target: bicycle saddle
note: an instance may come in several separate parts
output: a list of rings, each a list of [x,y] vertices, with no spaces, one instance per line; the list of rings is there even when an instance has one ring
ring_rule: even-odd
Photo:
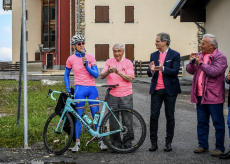
[[[118,84],[114,84],[116,85],[103,85],[100,87],[109,87],[114,88],[120,85]]]

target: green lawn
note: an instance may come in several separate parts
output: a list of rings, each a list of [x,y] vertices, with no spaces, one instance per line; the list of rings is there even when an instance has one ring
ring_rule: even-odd
[[[24,118],[23,107],[23,89],[22,92],[21,111],[20,118],[21,116],[20,123],[20,127],[16,126],[17,114],[18,89],[18,81],[8,80],[0,80],[0,114],[4,114],[7,116],[0,117],[0,147],[5,147],[9,148],[16,147],[23,147],[24,143],[24,121],[23,116]],[[54,111],[57,101],[53,101],[49,95],[48,100],[47,95],[49,89],[60,91],[65,91],[65,87],[64,82],[51,86],[47,86],[41,85],[41,81],[28,81],[28,141],[30,147],[34,143],[39,142],[43,142],[43,137],[42,139],[44,125],[47,119]],[[96,141],[92,143],[86,148],[85,145],[86,143],[91,137],[89,133],[84,132],[81,136],[81,151],[92,151],[96,152],[100,151],[98,147]],[[89,111],[90,111],[86,103],[86,114],[87,112],[89,117],[91,115]],[[54,94],[54,97],[58,98],[59,94]],[[75,145],[73,142],[71,146]]]

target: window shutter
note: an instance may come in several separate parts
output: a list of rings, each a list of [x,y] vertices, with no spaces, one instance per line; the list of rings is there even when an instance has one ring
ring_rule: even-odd
[[[28,41],[28,31],[26,31],[26,41]]]
[[[28,20],[28,10],[26,10],[26,20]]]
[[[109,6],[95,6],[95,21],[96,23],[100,23],[109,22]]]
[[[40,53],[35,53],[35,61],[40,61]]]
[[[96,60],[105,60],[109,59],[109,44],[95,44],[95,56]]]
[[[130,60],[133,61],[134,61],[134,44],[125,44],[125,57]]]
[[[109,6],[103,6],[103,22],[109,22]]]
[[[134,21],[134,6],[125,6],[125,22],[128,23],[133,23]]]

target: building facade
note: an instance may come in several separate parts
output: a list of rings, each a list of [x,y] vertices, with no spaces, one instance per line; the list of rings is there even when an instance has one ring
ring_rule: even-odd
[[[66,61],[72,52],[70,44],[70,39],[75,33],[75,0],[26,0],[26,25],[27,55],[27,61],[38,61],[43,60],[43,69],[64,69],[65,67]],[[20,58],[20,47],[21,31],[22,1],[20,0],[12,0],[12,63],[18,62]],[[40,60],[40,52],[38,44],[43,44],[43,51]]]
[[[218,49],[226,55],[228,63],[228,67],[230,65],[230,54],[229,50],[228,39],[230,36],[230,22],[228,21],[228,17],[230,13],[229,7],[230,5],[230,1],[228,0],[203,0],[202,2],[199,0],[195,0],[191,2],[190,2],[183,0],[178,0],[174,5],[174,6],[171,11],[171,16],[178,19],[173,21],[181,20],[180,21],[182,25],[184,22],[189,23],[190,21],[190,25],[194,24],[194,22],[204,22],[204,27],[203,31],[207,34],[207,33],[212,34],[216,36],[218,41]],[[184,74],[186,75],[182,77],[184,77],[192,79],[192,75]],[[225,75],[229,72],[229,68],[226,69]],[[180,16],[180,18],[176,17]]]
[[[191,52],[197,52],[198,42],[197,35],[198,29],[196,26],[189,23],[182,23],[178,20],[172,20],[169,15],[169,11],[173,6],[177,0],[166,0],[162,1],[156,0],[147,0],[143,1],[135,0],[118,0],[114,1],[102,0],[92,0],[94,1],[85,0],[85,25],[86,51],[95,55],[97,62],[99,68],[103,68],[105,63],[106,59],[113,57],[112,46],[116,43],[120,43],[124,44],[126,48],[125,53],[126,58],[133,60],[137,60],[148,61],[152,52],[156,51],[155,44],[156,34],[163,32],[169,33],[172,41],[170,47],[176,51],[180,52],[181,56],[187,55]]]
[[[85,49],[87,53],[94,54],[98,65],[99,71],[103,68],[106,60],[113,57],[112,46],[116,43],[121,43],[125,45],[125,57],[133,61],[137,60],[148,61],[152,52],[156,51],[155,44],[156,33],[164,32],[169,33],[172,41],[170,47],[176,51],[180,52],[181,56],[190,54],[197,51],[198,43],[197,34],[198,30],[196,25],[192,25],[188,23],[181,24],[179,20],[172,20],[168,13],[171,8],[175,4],[176,0],[166,0],[162,1],[156,0],[147,0],[143,1],[133,0],[119,0],[115,1],[101,0],[27,0],[27,41],[28,61],[43,60],[43,69],[65,69],[65,64],[68,57],[74,52],[70,45],[70,39],[74,34],[79,33],[85,37],[86,41]],[[21,10],[21,0],[12,0],[13,42],[13,63],[19,61],[20,44]],[[44,44],[41,60],[38,44]]]

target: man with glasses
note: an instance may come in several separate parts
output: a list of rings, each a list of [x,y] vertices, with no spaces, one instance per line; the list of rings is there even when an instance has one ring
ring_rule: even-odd
[[[71,92],[70,85],[69,76],[71,69],[73,69],[75,86],[74,93],[75,100],[76,99],[85,99],[85,98],[98,100],[99,98],[97,88],[96,89],[94,78],[98,78],[98,71],[95,58],[92,54],[85,53],[84,50],[85,38],[81,35],[76,35],[72,37],[71,42],[72,47],[75,49],[75,54],[74,54],[67,59],[65,72],[64,77],[65,84],[67,92]],[[76,143],[74,147],[72,149],[73,152],[78,152],[80,149],[80,137],[81,133],[82,125],[76,118],[75,120],[75,129]],[[97,102],[89,102],[91,112],[93,119],[95,114],[95,113],[99,111],[99,103]],[[76,104],[75,110],[81,117],[84,112],[85,102],[81,102]],[[101,140],[99,140],[98,143],[100,150],[107,149],[107,148]],[[95,125],[95,130],[97,127],[97,125]]]

